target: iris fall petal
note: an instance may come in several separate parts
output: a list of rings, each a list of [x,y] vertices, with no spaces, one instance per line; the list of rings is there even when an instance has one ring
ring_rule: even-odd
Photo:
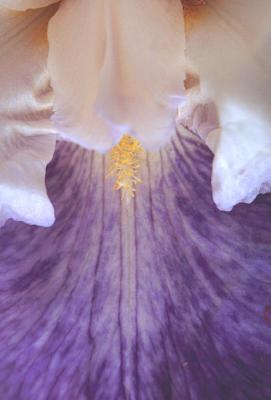
[[[143,182],[129,206],[122,203],[118,192],[112,192],[112,182],[106,178],[108,159],[70,144],[60,143],[54,159],[48,170],[47,182],[50,194],[56,206],[57,219],[50,231],[10,222],[1,232],[0,243],[0,358],[0,393],[8,400],[46,398],[52,399],[117,400],[132,399],[259,400],[271,398],[270,380],[271,356],[270,295],[271,225],[270,218],[271,196],[259,197],[254,204],[248,206],[240,205],[230,214],[219,212],[213,203],[209,186],[211,175],[211,154],[203,144],[182,132],[173,142],[159,153],[146,155],[142,161],[141,175]]]

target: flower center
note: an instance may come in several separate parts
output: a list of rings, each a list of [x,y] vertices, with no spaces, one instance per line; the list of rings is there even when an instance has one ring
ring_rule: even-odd
[[[115,177],[114,190],[122,190],[122,198],[126,198],[128,200],[134,197],[136,189],[136,185],[142,182],[138,175],[138,171],[140,167],[140,154],[143,150],[141,145],[138,140],[134,139],[131,135],[125,134],[121,139],[119,143],[111,150],[110,157],[110,164],[109,175]]]

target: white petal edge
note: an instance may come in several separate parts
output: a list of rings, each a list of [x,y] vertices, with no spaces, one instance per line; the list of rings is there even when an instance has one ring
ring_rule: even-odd
[[[240,108],[233,110],[233,105],[229,105],[229,117],[225,111],[225,121],[222,114],[221,119],[223,128],[219,128],[209,133],[207,140],[208,145],[215,155],[213,165],[212,181],[213,199],[219,209],[226,211],[231,211],[234,206],[239,203],[250,203],[256,198],[258,194],[270,192],[271,188],[271,127],[266,122],[259,119],[250,112],[249,114]],[[236,120],[232,117],[236,114]]]
[[[259,193],[270,191],[271,185],[270,155],[271,141],[271,120],[270,107],[271,85],[271,54],[270,50],[271,36],[271,27],[270,23],[271,7],[270,1],[265,0],[260,3],[256,0],[248,2],[244,0],[210,0],[204,4],[194,9],[192,16],[186,13],[186,22],[189,27],[187,34],[187,39],[188,70],[200,76],[201,96],[215,102],[218,110],[220,128],[211,132],[207,138],[207,143],[215,154],[212,179],[214,201],[221,210],[229,211],[240,202],[251,203]]]
[[[125,131],[136,135],[146,148],[158,146],[164,143],[174,131],[174,119],[179,98],[182,94],[184,74],[184,31],[182,10],[179,0],[167,1],[148,0],[134,1],[119,0],[119,2],[95,0],[64,0],[49,25],[49,40],[50,44],[49,61],[49,68],[56,97],[54,122],[61,136],[87,147],[102,151],[106,150],[116,143]]]
[[[0,139],[0,226],[2,226],[9,218],[31,224],[48,227],[53,224],[55,219],[53,206],[48,198],[45,185],[45,174],[46,166],[52,158],[55,147],[55,137],[47,135],[25,137],[21,135],[15,135],[6,137]]]

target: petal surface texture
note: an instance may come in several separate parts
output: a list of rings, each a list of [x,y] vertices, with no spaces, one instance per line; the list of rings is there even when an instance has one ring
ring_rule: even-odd
[[[133,132],[145,147],[158,147],[165,143],[173,130],[177,105],[183,89],[184,69],[184,27],[182,9],[179,0],[166,1],[162,0],[120,1],[104,0],[67,0],[62,2],[58,11],[49,24],[49,68],[52,78],[52,85],[56,95],[54,120],[61,135],[66,138],[89,148],[105,150],[114,145],[125,131]]]
[[[33,9],[47,6],[57,2],[59,2],[59,0],[0,0],[0,6],[3,6],[11,9],[20,11],[24,11],[28,9]]]
[[[50,231],[9,221],[0,233],[0,395],[5,399],[125,400],[129,399],[146,400],[261,400],[271,398],[270,376],[271,362],[271,287],[271,221],[270,216],[271,196],[260,196],[252,205],[239,205],[230,213],[221,213],[212,202],[210,187],[212,156],[206,146],[183,133],[158,154],[148,154],[142,161],[141,177],[143,181],[130,205],[121,202],[119,193],[112,190],[112,182],[105,178],[109,161],[101,155],[61,142],[48,170],[47,181],[50,194],[56,207],[56,222]]]
[[[10,11],[0,6],[0,88],[0,166],[0,224],[4,223],[6,219],[11,218],[33,224],[48,226],[54,222],[54,210],[47,196],[45,185],[45,171],[47,163],[51,160],[55,146],[55,138],[50,120],[52,109],[52,96],[49,87],[48,73],[45,68],[48,49],[46,38],[46,27],[49,19],[53,13],[53,9],[31,11],[23,13]]]
[[[271,4],[269,0],[258,1],[252,0],[248,4],[247,0],[208,0],[197,5],[185,6],[186,32],[188,38],[187,47],[187,52],[190,62],[190,69],[200,77],[201,95],[211,99],[217,106],[220,123],[219,129],[211,133],[207,142],[215,154],[215,158],[213,170],[213,186],[214,200],[220,209],[229,210],[236,204],[240,202],[251,202],[260,193],[270,190],[271,178],[271,117],[270,108],[271,86],[271,26],[270,22]]]

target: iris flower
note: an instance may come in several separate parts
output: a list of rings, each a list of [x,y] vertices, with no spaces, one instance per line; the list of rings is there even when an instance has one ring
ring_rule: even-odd
[[[271,163],[270,99],[271,39],[271,0],[210,0],[200,1],[158,0],[50,0],[0,0],[0,216],[2,224],[0,242],[0,398],[7,400],[84,400],[267,400],[271,398],[270,372],[271,368],[271,195],[255,196],[270,191]]]

